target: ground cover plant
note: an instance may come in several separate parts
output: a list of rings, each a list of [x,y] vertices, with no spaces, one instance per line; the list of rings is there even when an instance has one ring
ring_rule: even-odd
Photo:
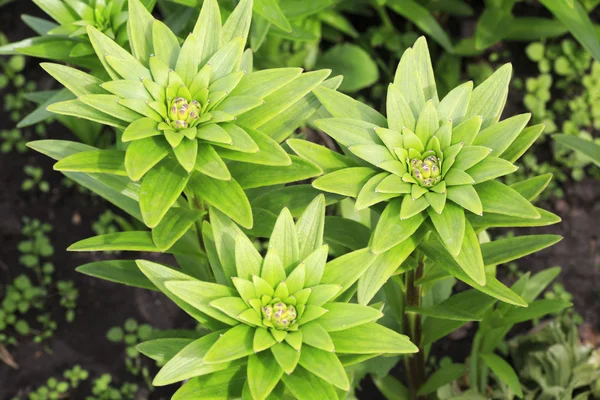
[[[18,256],[0,264],[8,279],[0,283],[0,382],[7,381],[6,398],[183,399],[575,399],[600,398],[597,323],[598,259],[594,221],[598,165],[598,42],[594,25],[598,1],[579,2],[453,1],[209,0],[34,0],[39,12],[22,19],[38,36],[2,41],[4,87],[18,90],[5,100],[13,125],[2,131],[5,177],[28,202],[18,206],[31,212],[19,227]],[[41,58],[40,85],[26,84],[26,65],[37,63],[31,57]],[[561,216],[577,228],[562,244]],[[448,28],[469,20],[470,32]],[[560,282],[572,290],[577,278],[583,290],[569,293]],[[573,197],[573,188],[585,188],[587,194]],[[44,370],[32,381],[26,370]],[[43,349],[28,361],[29,348]],[[67,362],[48,368],[58,356]]]

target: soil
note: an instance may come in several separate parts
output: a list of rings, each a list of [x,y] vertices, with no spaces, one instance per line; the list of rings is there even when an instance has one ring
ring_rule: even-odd
[[[100,199],[61,185],[62,175],[52,170],[52,160],[29,149],[25,154],[10,153],[0,156],[0,180],[3,189],[0,193],[0,299],[3,286],[25,271],[18,261],[19,254],[16,247],[21,238],[22,216],[28,216],[53,224],[54,230],[50,235],[55,251],[51,259],[56,268],[55,280],[73,280],[79,291],[76,319],[67,324],[57,296],[48,299],[49,308],[58,324],[56,334],[41,346],[28,339],[21,340],[18,346],[8,348],[19,368],[13,369],[0,362],[0,399],[9,399],[18,394],[24,394],[44,383],[48,377],[61,375],[64,370],[78,363],[94,377],[110,372],[117,384],[134,381],[144,388],[144,381],[128,373],[124,363],[124,346],[106,341],[106,333],[112,326],[121,326],[128,317],[161,329],[193,327],[193,322],[170,301],[158,293],[128,287],[88,277],[74,271],[77,266],[109,256],[87,253],[70,253],[65,250],[69,245],[83,238],[94,236],[90,226],[109,206]],[[520,261],[521,270],[536,272],[555,265],[564,267],[559,279],[573,295],[575,308],[594,332],[600,331],[600,304],[597,300],[600,288],[600,185],[591,178],[580,182],[568,182],[564,188],[566,197],[541,205],[561,216],[563,224],[542,228],[517,230],[518,234],[560,233],[565,239],[556,245]],[[15,2],[0,9],[0,26],[12,42],[33,35],[17,17],[23,13],[44,16],[31,2]],[[471,326],[437,344],[432,352],[449,355],[459,362],[468,355],[470,339],[476,326]],[[41,166],[52,189],[49,193],[21,190],[20,185],[25,178],[24,165]],[[49,88],[52,82],[39,67],[35,59],[28,59],[26,76],[39,82],[41,87]],[[140,391],[140,398],[168,399],[177,387],[171,386],[150,392],[146,389]],[[364,380],[358,398],[369,399],[383,399],[370,380]],[[48,138],[75,140],[65,128],[56,124],[48,128]],[[519,97],[509,99],[509,113],[523,112]],[[0,113],[0,130],[13,128],[13,124],[5,113]],[[529,73],[530,65],[519,66],[520,60],[514,60],[516,74]],[[71,398],[82,399],[89,391],[89,386],[85,386]],[[119,256],[130,258],[153,258],[152,254],[127,254]],[[156,370],[152,362],[147,362],[152,377]]]

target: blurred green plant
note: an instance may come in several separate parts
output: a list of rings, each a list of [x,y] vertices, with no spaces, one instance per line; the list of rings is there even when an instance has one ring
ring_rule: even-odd
[[[517,336],[509,342],[510,355],[523,386],[525,400],[550,400],[559,399],[563,400],[596,398],[600,398],[600,392],[597,384],[600,380],[600,350],[594,350],[589,346],[583,345],[578,338],[577,325],[565,318],[560,318],[550,322],[526,335]],[[501,398],[511,400],[512,396]]]
[[[128,318],[124,323],[123,327],[117,326],[111,328],[106,334],[107,339],[111,342],[125,344],[125,364],[128,371],[133,375],[142,377],[146,381],[148,388],[152,389],[149,368],[142,363],[141,355],[135,346],[142,341],[149,340],[153,334],[153,328],[147,324],[139,324],[134,318]]]
[[[40,167],[35,167],[30,165],[26,165],[23,169],[24,172],[27,177],[21,184],[21,189],[24,191],[32,191],[36,189],[43,193],[49,192],[50,186],[48,182],[43,179],[44,170]]]

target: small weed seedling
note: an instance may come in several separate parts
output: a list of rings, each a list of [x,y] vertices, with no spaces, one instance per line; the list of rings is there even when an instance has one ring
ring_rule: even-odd
[[[114,343],[122,343],[126,345],[125,354],[125,363],[127,368],[130,373],[136,376],[142,376],[147,383],[149,388],[151,387],[149,371],[147,367],[142,365],[141,355],[136,348],[137,343],[150,339],[154,330],[149,324],[139,324],[135,319],[129,318],[125,322],[123,327],[116,326],[112,328],[107,332],[106,336],[108,340]]]
[[[28,177],[22,182],[21,189],[24,191],[31,191],[37,189],[41,192],[46,193],[50,191],[50,186],[47,181],[43,180],[43,169],[40,167],[34,167],[30,165],[24,166],[24,172]]]
[[[32,391],[27,398],[29,400],[45,400],[69,398],[70,391],[77,388],[80,384],[88,379],[89,373],[78,365],[76,365],[72,368],[63,372],[63,379],[51,377],[47,380],[45,384]],[[25,397],[16,396],[11,400],[21,400]]]
[[[112,376],[107,373],[96,379],[94,381],[92,389],[92,395],[86,397],[86,400],[126,400],[133,399],[139,387],[134,383],[124,383],[119,389],[111,385],[112,380]]]

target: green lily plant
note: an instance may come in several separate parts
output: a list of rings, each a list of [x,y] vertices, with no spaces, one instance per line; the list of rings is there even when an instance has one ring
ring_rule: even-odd
[[[133,182],[141,181],[139,196],[142,217],[148,227],[155,228],[184,191],[193,207],[201,212],[206,202],[220,209],[244,227],[252,228],[253,218],[248,200],[242,189],[242,185],[257,187],[283,183],[318,175],[319,169],[297,157],[288,155],[278,142],[284,139],[319,107],[318,100],[306,101],[305,97],[330,74],[328,69],[303,74],[300,68],[286,68],[252,72],[252,55],[244,50],[251,19],[252,1],[242,0],[223,25],[216,0],[205,1],[194,29],[180,46],[178,38],[160,21],[155,20],[139,0],[130,0],[128,33],[132,54],[93,26],[87,26],[88,37],[110,80],[105,81],[73,68],[56,64],[41,65],[78,98],[52,104],[47,109],[62,115],[76,116],[112,126],[122,131],[121,140],[123,150],[90,150],[71,155],[57,162],[55,169],[63,171],[99,173],[126,176]],[[184,211],[181,207],[173,218],[179,219]],[[288,169],[287,176],[276,171]],[[273,175],[263,178],[271,170]]]
[[[496,179],[517,170],[513,164],[532,144],[543,130],[542,124],[525,128],[531,115],[522,114],[499,121],[507,98],[511,66],[505,65],[474,90],[471,81],[459,86],[439,101],[426,40],[421,38],[403,54],[387,96],[387,119],[375,110],[339,92],[318,88],[315,93],[331,117],[315,120],[316,125],[335,140],[343,150],[343,156],[317,144],[290,139],[287,143],[299,155],[320,166],[325,174],[314,181],[313,186],[320,190],[354,198],[356,210],[372,209],[380,215],[369,244],[372,256],[371,265],[359,279],[356,290],[359,304],[367,304],[384,290],[386,299],[397,319],[397,329],[404,331],[419,348],[419,353],[406,359],[410,399],[432,388],[426,384],[425,359],[430,344],[463,324],[459,320],[479,321],[496,299],[517,309],[528,305],[517,289],[511,290],[495,279],[495,265],[518,258],[549,246],[561,239],[555,235],[531,235],[479,244],[484,230],[493,227],[542,226],[559,222],[561,218],[530,204],[551,180],[550,174],[536,177],[508,186]],[[435,294],[436,290],[454,285],[457,278],[476,289],[452,296]],[[542,315],[567,307],[563,302],[542,309]],[[494,345],[486,350],[492,353],[498,341],[491,341]],[[402,282],[394,277],[404,273]]]
[[[506,100],[511,70],[510,65],[504,66],[485,82],[474,90],[471,81],[459,86],[439,101],[426,41],[421,38],[403,54],[393,83],[389,85],[387,99],[388,120],[376,111],[340,93],[325,89],[317,89],[315,93],[333,118],[318,119],[315,124],[339,143],[348,154],[313,183],[314,188],[356,198],[356,209],[360,210],[387,202],[373,237],[372,247],[375,254],[384,252],[408,239],[427,221],[431,223],[446,249],[472,279],[482,285],[486,285],[482,258],[472,221],[482,218],[486,212],[530,220],[540,219],[540,212],[516,190],[495,180],[518,169],[512,164],[542,132],[542,124],[523,130],[530,118],[529,114],[518,115],[498,122]],[[290,140],[289,145],[301,155],[307,155],[308,144]],[[320,165],[324,162],[308,155],[308,159]]]
[[[0,54],[13,54],[18,53],[30,56],[65,61],[77,65],[90,68],[100,66],[97,59],[94,55],[94,50],[87,35],[87,27],[92,26],[105,34],[122,46],[127,46],[128,40],[127,28],[128,12],[128,0],[33,0],[36,5],[55,21],[50,21],[40,18],[27,15],[22,16],[23,21],[39,35],[0,47]],[[156,0],[141,0],[144,5],[150,12],[154,7]]]
[[[366,249],[355,251],[327,263],[328,246],[322,244],[325,215],[325,198],[321,195],[312,201],[296,223],[286,207],[279,214],[264,259],[249,238],[218,210],[210,209],[210,222],[204,225],[204,240],[217,283],[205,282],[148,261],[138,261],[139,268],[161,291],[219,322],[218,330],[180,347],[154,378],[154,385],[164,385],[189,379],[174,395],[173,399],[210,398],[216,395],[215,390],[227,391],[227,398],[238,397],[260,400],[275,396],[279,399],[286,391],[299,399],[337,399],[336,390],[349,391],[350,383],[344,367],[381,354],[390,355],[416,352],[417,348],[407,337],[376,323],[383,315],[379,308],[348,302],[347,292],[365,268]],[[167,345],[174,345],[173,341],[160,339],[140,344],[139,350],[153,358]],[[227,387],[212,388],[208,382],[230,381]]]

